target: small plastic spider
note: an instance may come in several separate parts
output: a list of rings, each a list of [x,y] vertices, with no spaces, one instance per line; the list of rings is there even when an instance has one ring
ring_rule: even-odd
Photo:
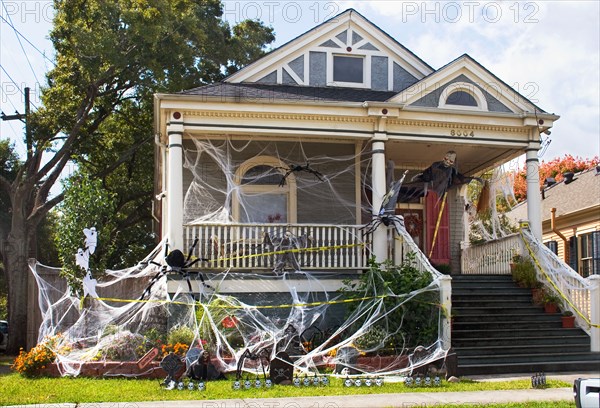
[[[145,295],[150,295],[152,286],[161,279],[165,275],[170,272],[179,273],[187,281],[189,292],[192,293],[193,291],[188,269],[200,261],[207,262],[209,259],[201,258],[191,259],[194,250],[199,240],[196,237],[186,257],[181,250],[178,249],[168,252],[168,242],[165,246],[165,252],[164,257],[166,264],[165,266],[151,260],[150,263],[161,267],[155,276],[151,280],[149,284],[141,295],[140,300],[144,299]],[[204,287],[212,289],[210,285],[206,284],[202,273],[197,273]]]
[[[293,164],[288,165],[288,168],[279,168],[280,170],[284,170],[287,172],[283,176],[278,186],[283,187],[288,176],[293,172],[307,172],[312,174],[320,181],[325,181],[322,174],[316,170],[310,167],[310,162],[307,160],[305,165],[301,165]]]

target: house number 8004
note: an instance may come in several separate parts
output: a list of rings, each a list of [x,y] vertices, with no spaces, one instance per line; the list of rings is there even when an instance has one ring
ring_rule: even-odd
[[[458,130],[453,129],[449,131],[451,136],[468,137],[474,137],[475,135],[473,130],[462,130],[460,129]]]

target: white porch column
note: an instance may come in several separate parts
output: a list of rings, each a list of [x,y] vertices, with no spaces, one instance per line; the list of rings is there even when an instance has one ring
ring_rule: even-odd
[[[592,352],[600,352],[600,275],[592,275],[588,277],[588,279],[591,285],[590,294],[590,319],[592,326],[590,336],[590,344]]]
[[[183,149],[182,145],[183,127],[183,120],[178,112],[174,112],[173,117],[177,120],[172,120],[167,127],[168,141],[167,186],[167,236],[170,250],[178,249],[185,252],[183,237]]]
[[[531,231],[534,237],[540,241],[542,240],[542,218],[541,197],[539,181],[539,161],[537,155],[539,148],[539,142],[531,142],[526,151],[526,170],[527,192],[527,203],[528,219]]]
[[[387,139],[387,134],[375,131],[372,144],[372,178],[371,182],[372,186],[372,207],[373,215],[377,216],[383,201],[383,197],[387,193],[386,178],[385,142]],[[388,252],[387,243],[387,231],[385,225],[381,224],[373,233],[372,242],[373,248],[373,252],[377,262],[382,262],[387,259]]]
[[[440,283],[440,303],[444,311],[441,326],[441,334],[442,350],[449,350],[451,346],[451,319],[452,307],[451,296],[452,290],[451,281],[451,277],[447,275],[439,277]]]

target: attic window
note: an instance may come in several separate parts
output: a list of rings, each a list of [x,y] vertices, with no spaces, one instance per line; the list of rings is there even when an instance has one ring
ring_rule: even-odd
[[[464,91],[457,91],[450,94],[446,100],[446,105],[454,105],[467,106],[476,107],[478,106],[477,102],[473,96],[468,93]]]
[[[450,84],[441,92],[438,103],[438,107],[448,109],[488,111],[486,96],[475,84],[464,82],[456,82]]]
[[[333,78],[334,82],[341,82],[361,84],[364,82],[364,57],[344,56],[337,56],[333,55]]]

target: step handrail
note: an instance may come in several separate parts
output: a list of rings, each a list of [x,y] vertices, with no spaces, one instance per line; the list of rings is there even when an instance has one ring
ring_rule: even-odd
[[[541,243],[536,239],[528,228],[525,226],[520,228],[520,235],[529,254],[540,273],[543,278],[543,282],[560,297],[570,311],[577,315],[586,325],[581,325],[583,330],[590,335],[592,330],[600,328],[600,325],[591,321],[591,309],[594,307],[593,302],[599,302],[590,294],[594,288],[590,279],[584,278],[572,269],[563,261],[554,254],[548,247]],[[554,273],[550,273],[547,269],[543,267],[540,260],[541,256],[555,264]],[[571,296],[572,292],[579,292],[580,296]],[[587,310],[582,310],[585,305]]]

